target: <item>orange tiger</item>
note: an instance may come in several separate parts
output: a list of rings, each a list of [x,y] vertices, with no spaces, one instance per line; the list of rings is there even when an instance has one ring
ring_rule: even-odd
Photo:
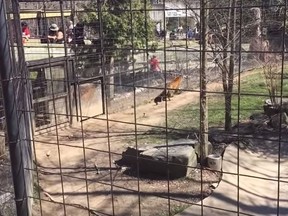
[[[169,83],[168,88],[172,90],[170,91],[174,90],[174,94],[180,93],[180,90],[179,89],[181,85],[183,77],[182,75],[178,76],[174,79],[174,80]]]
[[[158,106],[158,102],[166,101],[168,99],[170,102],[170,98],[173,97],[172,91],[173,92],[174,90],[174,94],[177,93],[182,93],[179,90],[183,77],[184,76],[177,76],[174,80],[169,83],[167,87],[170,90],[165,90],[165,89],[156,97],[155,97],[154,101]]]

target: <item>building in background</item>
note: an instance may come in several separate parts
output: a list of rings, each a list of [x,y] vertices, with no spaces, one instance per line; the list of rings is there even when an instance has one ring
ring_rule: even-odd
[[[200,7],[200,3],[199,0],[190,1],[186,0],[174,1],[165,1],[165,5],[163,0],[151,0],[152,10],[150,13],[151,18],[156,24],[156,28],[163,30],[164,26],[169,31],[173,31],[171,30],[176,29],[180,26],[184,27],[183,28],[185,32],[189,27],[191,28],[195,27],[196,23],[199,18],[200,10],[196,9]],[[165,25],[164,24],[165,19]]]

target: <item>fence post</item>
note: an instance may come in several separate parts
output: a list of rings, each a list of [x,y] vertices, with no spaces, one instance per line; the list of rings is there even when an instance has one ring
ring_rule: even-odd
[[[122,81],[122,74],[121,76],[122,71],[123,71],[121,66],[120,63],[120,61],[118,64],[116,73],[120,74],[119,75],[118,87],[116,86],[114,87],[117,87],[117,91],[116,92],[121,94],[123,90]],[[126,76],[126,73],[125,74]]]
[[[28,106],[27,84],[22,76],[27,70],[16,70],[16,66],[13,67],[10,51],[6,17],[5,5],[4,0],[0,0],[0,54],[1,82],[3,90],[4,105],[6,118],[6,123],[8,139],[12,173],[14,188],[17,216],[27,216],[31,215],[31,203],[28,199],[28,193],[31,194],[33,188],[31,182],[32,177],[31,174],[31,169],[32,165],[31,158],[32,156],[30,142],[30,125],[29,117],[27,120],[27,112],[24,111]],[[19,58],[18,64],[22,67],[21,63],[26,62]],[[14,19],[15,22],[20,20]],[[20,21],[19,23],[19,31],[20,29]],[[20,42],[18,37],[18,42]]]

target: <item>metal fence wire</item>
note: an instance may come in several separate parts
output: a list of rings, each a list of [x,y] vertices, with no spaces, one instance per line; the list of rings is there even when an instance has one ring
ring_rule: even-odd
[[[0,215],[6,216],[55,215],[61,216],[104,215],[130,216],[241,215],[288,215],[288,74],[287,51],[288,47],[287,18],[287,1],[281,0],[169,0],[83,0],[79,1],[13,0],[0,0],[0,40],[1,98],[0,189]]]

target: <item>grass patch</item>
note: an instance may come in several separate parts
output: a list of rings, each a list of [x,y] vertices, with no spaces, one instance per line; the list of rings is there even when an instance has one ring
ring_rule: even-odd
[[[239,121],[247,120],[253,113],[259,113],[263,112],[264,101],[269,98],[269,95],[266,87],[262,69],[254,69],[246,76],[241,78],[240,85],[240,98],[238,98],[238,83],[235,81],[232,100],[232,123],[234,124],[238,122],[238,114],[239,116]],[[194,102],[186,105],[176,110],[170,111],[168,113],[168,128],[167,139],[172,140],[184,138],[187,138],[187,133],[191,139],[195,135],[194,132],[198,131],[199,127],[200,108],[198,100]],[[225,102],[223,94],[208,94],[208,119],[209,127],[223,127],[225,119]],[[137,137],[138,144],[166,144],[166,133],[165,129],[159,128],[154,128],[143,134],[139,134]],[[283,80],[283,96],[288,98],[288,77],[286,73]],[[161,122],[160,126],[165,127],[165,122]],[[134,140],[130,143],[130,144],[134,144]],[[177,130],[170,130],[171,128]]]
[[[137,144],[142,146],[143,145],[148,144],[146,143],[153,144],[165,144],[166,140],[165,137],[165,133],[162,134],[160,129],[158,130],[156,130],[153,132],[145,134],[141,134],[137,135]],[[128,139],[127,138],[129,146],[130,145],[135,145],[135,137]]]
[[[238,85],[239,84],[235,83],[233,93],[235,93],[232,98],[232,122],[235,123],[238,121],[238,114],[239,116],[239,120],[242,121],[249,118],[250,114],[256,113],[263,112],[264,101],[269,98],[269,96],[262,73],[262,69],[256,69],[251,71],[251,75],[246,75],[248,76],[242,78],[240,82],[240,98],[238,95]],[[172,128],[182,129],[199,128],[199,120],[200,112],[199,103],[191,103],[177,110],[172,111],[168,113],[168,126]],[[208,97],[208,117],[209,127],[218,127],[224,125],[225,117],[225,104],[224,95],[216,94],[209,94]],[[283,83],[283,96],[288,97],[288,80],[284,78]]]

